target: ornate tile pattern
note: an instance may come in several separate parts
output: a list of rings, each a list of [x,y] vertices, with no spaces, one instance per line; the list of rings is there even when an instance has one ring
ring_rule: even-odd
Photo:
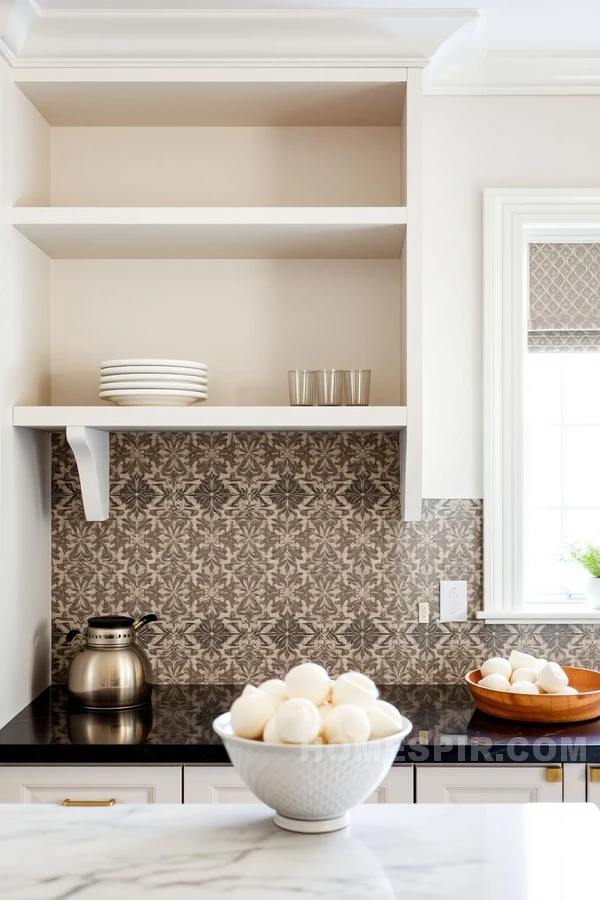
[[[471,614],[482,605],[482,506],[478,500],[426,500],[420,523],[401,523],[397,436],[381,433],[323,434],[176,434],[117,434],[111,436],[111,519],[93,524],[84,519],[74,460],[63,436],[53,437],[53,659],[55,680],[64,680],[71,650],[64,644],[67,631],[93,614],[156,612],[160,619],[144,633],[157,683],[234,684],[279,675],[299,660],[319,660],[334,672],[358,667],[381,683],[455,683],[471,665],[494,653],[508,653],[513,646],[528,647],[561,660],[600,666],[600,645],[591,626],[485,626],[479,622],[439,624],[439,579],[467,579]],[[431,605],[432,625],[417,624],[417,601],[426,599]]]

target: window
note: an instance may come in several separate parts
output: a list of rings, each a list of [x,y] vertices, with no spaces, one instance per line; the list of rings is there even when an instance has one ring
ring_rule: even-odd
[[[567,559],[569,545],[600,544],[600,191],[590,190],[572,196],[570,191],[486,191],[485,383],[484,391],[485,451],[485,584],[483,617],[487,620],[599,621],[600,612],[592,610],[587,597],[588,574],[580,565]]]

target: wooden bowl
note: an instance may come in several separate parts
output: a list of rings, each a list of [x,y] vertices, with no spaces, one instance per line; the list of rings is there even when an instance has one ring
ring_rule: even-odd
[[[478,709],[487,714],[505,719],[531,722],[550,723],[586,721],[600,716],[600,672],[588,669],[562,666],[569,679],[569,684],[577,689],[580,693],[563,695],[539,695],[521,694],[497,691],[479,687],[478,683],[482,677],[480,669],[469,671],[465,677],[466,685]]]

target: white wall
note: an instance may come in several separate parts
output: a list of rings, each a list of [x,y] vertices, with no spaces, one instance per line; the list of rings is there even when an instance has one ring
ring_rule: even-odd
[[[213,405],[284,405],[288,402],[287,369],[298,367],[373,368],[372,403],[388,404],[401,403],[400,314],[398,299],[399,262],[395,260],[52,260],[52,404],[57,405],[98,405],[98,366],[101,360],[137,356],[203,360],[209,367],[209,402]]]
[[[489,187],[598,187],[600,183],[600,97],[473,97],[429,96],[424,98],[423,173],[423,208],[424,230],[423,259],[424,317],[424,496],[431,498],[480,498],[482,494],[482,189]]]
[[[401,203],[400,127],[243,127],[206,128],[138,127],[61,127],[52,129],[52,204],[58,206],[137,206],[197,206],[392,205]]]
[[[47,435],[23,432],[12,427],[12,407],[16,404],[41,404],[49,402],[49,300],[50,260],[10,226],[11,205],[47,198],[49,189],[49,131],[45,121],[13,87],[5,62],[0,63],[1,186],[0,295],[0,614],[4,638],[0,655],[0,726],[10,719],[50,682],[50,566],[49,489],[50,471]]]

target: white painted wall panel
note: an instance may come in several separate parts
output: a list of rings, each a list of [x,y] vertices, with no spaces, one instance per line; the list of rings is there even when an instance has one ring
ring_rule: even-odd
[[[399,127],[205,127],[121,127],[61,127],[52,129],[52,205],[61,206],[378,206],[402,205],[400,131]]]
[[[472,97],[424,97],[423,146],[424,458],[424,498],[482,498],[482,189],[489,187],[597,187],[600,183],[600,97]]]

